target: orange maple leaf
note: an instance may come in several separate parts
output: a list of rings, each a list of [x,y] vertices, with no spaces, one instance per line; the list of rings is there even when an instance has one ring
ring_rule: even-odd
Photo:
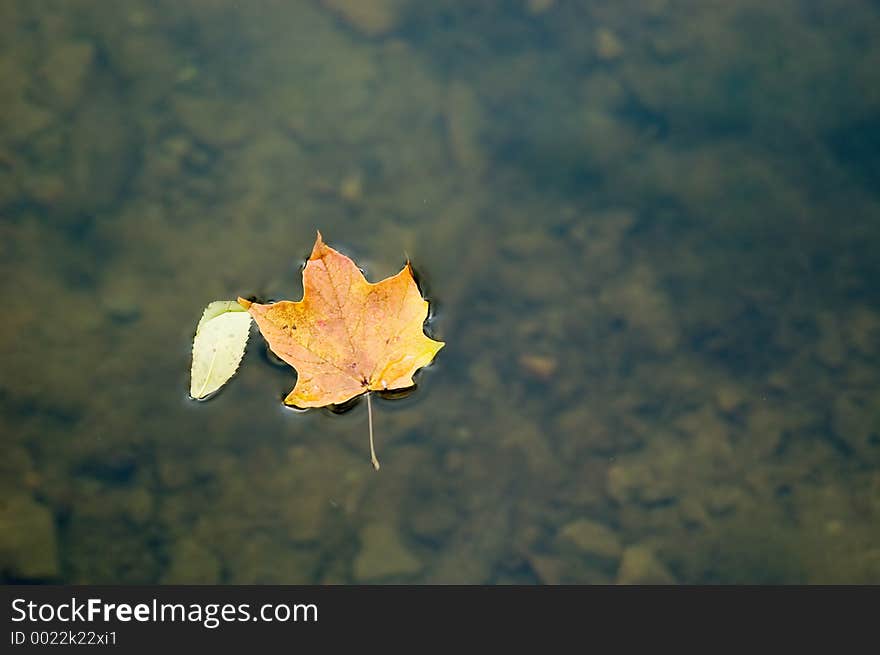
[[[241,298],[237,300],[250,313],[274,353],[297,370],[298,377],[295,387],[284,400],[285,404],[303,408],[339,404],[359,395],[373,391],[401,389],[413,386],[413,373],[428,364],[445,344],[424,335],[423,326],[428,310],[428,302],[422,298],[408,262],[398,274],[374,284],[368,282],[351,259],[326,245],[319,233],[303,274],[304,297],[299,302],[283,301],[270,304],[253,303]]]

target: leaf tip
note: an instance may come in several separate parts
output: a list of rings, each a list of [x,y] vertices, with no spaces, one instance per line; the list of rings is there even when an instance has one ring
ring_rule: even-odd
[[[245,298],[239,297],[237,299],[238,304],[242,306],[245,310],[249,310],[251,306],[253,303]]]
[[[325,253],[326,247],[321,234],[320,230],[316,230],[316,240],[311,254],[309,258],[310,262],[312,260],[321,259]]]

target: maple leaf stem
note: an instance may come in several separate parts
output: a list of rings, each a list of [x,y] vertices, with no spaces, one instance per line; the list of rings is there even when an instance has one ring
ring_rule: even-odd
[[[373,466],[376,471],[380,470],[380,465],[375,453],[374,445],[373,432],[372,407],[371,404],[371,393],[367,392],[368,419],[369,429],[369,433],[371,456],[371,461]]]

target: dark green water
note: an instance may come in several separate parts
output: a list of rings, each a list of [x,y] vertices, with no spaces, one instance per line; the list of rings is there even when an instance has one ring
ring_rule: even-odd
[[[866,1],[493,0],[477,3],[414,0],[67,2],[1,0],[0,13],[0,243],[4,317],[0,324],[0,577],[7,581],[91,583],[348,583],[357,582],[542,583],[674,582],[689,583],[880,583],[880,5]],[[434,334],[447,343],[411,397],[374,403],[380,473],[370,467],[365,404],[343,414],[285,411],[279,401],[294,385],[294,371],[272,365],[256,332],[237,378],[209,403],[187,399],[191,338],[204,305],[238,295],[299,299],[301,266],[318,229],[378,281],[411,258],[435,307]]]

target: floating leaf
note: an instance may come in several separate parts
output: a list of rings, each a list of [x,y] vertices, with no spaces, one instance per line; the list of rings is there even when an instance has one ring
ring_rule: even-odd
[[[248,338],[251,318],[236,301],[214,301],[207,306],[197,327],[193,343],[190,396],[195,399],[203,399],[220,389],[235,373],[242,358]]]
[[[428,303],[421,296],[409,263],[396,275],[374,284],[369,283],[351,259],[326,245],[319,232],[314,247],[303,273],[304,294],[301,302],[283,301],[271,304],[258,304],[239,298],[238,302],[250,312],[273,352],[296,369],[298,377],[295,387],[284,400],[285,404],[304,408],[338,404],[370,391],[394,390],[413,386],[413,374],[431,361],[444,344],[424,335],[423,325],[428,313]],[[378,469],[378,463],[373,453],[373,464]]]

